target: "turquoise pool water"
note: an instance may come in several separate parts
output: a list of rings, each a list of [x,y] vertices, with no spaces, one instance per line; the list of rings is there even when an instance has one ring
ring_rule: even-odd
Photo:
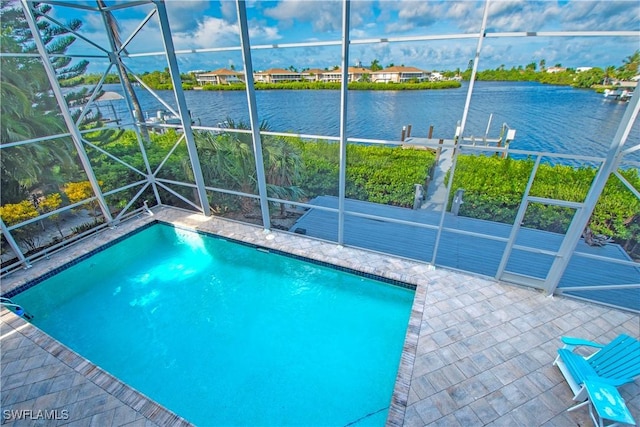
[[[197,425],[296,425],[315,426],[384,425],[394,385],[414,294],[411,290],[209,236],[159,224],[146,229],[52,277],[12,298],[34,316],[34,324],[110,373]]]

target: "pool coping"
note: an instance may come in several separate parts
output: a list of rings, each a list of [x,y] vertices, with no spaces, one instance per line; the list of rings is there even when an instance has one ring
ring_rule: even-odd
[[[10,297],[110,246],[157,223],[162,223],[172,226],[234,241],[238,243],[266,249],[273,252],[302,259],[306,261],[352,272],[389,283],[400,284],[411,289],[415,286],[414,297],[389,409],[386,425],[399,427],[403,424],[409,397],[409,392],[426,298],[428,284],[439,276],[433,268],[427,264],[354,248],[340,246],[333,243],[273,230],[268,232],[259,226],[233,221],[218,217],[207,217],[193,212],[171,207],[154,208],[154,216],[143,215],[114,230],[104,230],[97,234],[87,249],[75,251],[70,261],[46,268],[38,275],[38,269],[24,270],[25,274],[17,274],[17,279],[3,289],[2,295]],[[37,344],[110,394],[115,391],[130,400],[121,400],[136,410],[143,409],[142,416],[150,415],[165,421],[172,420],[178,425],[191,425],[188,421],[150,399],[77,354],[24,320],[10,313],[16,320],[26,323],[30,334],[37,338]],[[367,264],[354,265],[349,255],[366,255]],[[66,360],[73,360],[73,367]],[[291,240],[299,244],[291,246]]]
[[[168,425],[179,427],[186,427],[193,426],[193,424],[122,381],[88,360],[24,319],[5,308],[0,311],[0,318],[3,323],[24,336],[65,365],[88,380],[138,413],[159,426]]]

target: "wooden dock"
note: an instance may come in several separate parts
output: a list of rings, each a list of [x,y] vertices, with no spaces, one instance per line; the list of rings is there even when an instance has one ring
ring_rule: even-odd
[[[348,199],[345,202],[345,210],[357,215],[345,214],[344,244],[431,263],[437,231],[424,225],[438,227],[441,213],[427,209],[415,210]],[[436,265],[495,277],[507,242],[480,237],[458,234],[454,230],[462,230],[507,239],[512,225],[458,216],[446,213],[436,261]],[[628,266],[573,255],[559,286],[563,293],[634,311],[640,312],[640,288],[630,289],[612,289],[597,291],[570,291],[570,287],[631,284],[640,282],[640,266]],[[309,209],[292,227],[290,231],[329,241],[338,241],[338,213],[320,209]],[[545,279],[553,260],[553,256],[514,250],[507,266],[509,272]],[[560,234],[526,228],[521,228],[516,244],[552,251],[558,250],[564,236]],[[600,247],[588,246],[582,239],[577,246],[577,252],[622,260],[630,259],[618,244],[610,244]],[[332,196],[320,196],[309,202],[320,207],[337,209],[338,199]],[[417,225],[401,224],[361,217],[356,214],[373,215],[398,220],[417,223]]]

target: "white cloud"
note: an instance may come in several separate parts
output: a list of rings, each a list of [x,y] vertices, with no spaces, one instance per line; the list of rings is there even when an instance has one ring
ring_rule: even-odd
[[[563,28],[567,30],[599,30],[603,31],[608,30],[640,30],[640,3],[636,1],[600,1],[596,2],[592,1],[575,1],[568,5],[562,8],[562,14],[560,18]]]
[[[165,1],[167,12],[172,30],[178,32],[187,31],[197,26],[198,22],[203,15],[210,7],[210,2],[202,0],[176,1]]]
[[[229,1],[220,1],[220,7],[221,13],[223,18],[229,21],[237,21],[237,13],[236,6],[235,2]]]
[[[261,22],[257,21],[251,21],[249,24],[249,35],[252,45],[261,42],[270,42],[278,40],[282,38],[277,27],[268,26]]]
[[[232,24],[225,20],[220,18],[210,16],[206,16],[202,20],[198,21],[195,29],[191,31],[175,32],[173,38],[177,49],[194,48],[209,48],[235,45],[239,45],[239,30],[237,24]]]
[[[341,2],[335,1],[317,1],[295,0],[286,0],[278,3],[274,7],[265,9],[264,14],[266,16],[278,20],[282,25],[291,26],[298,22],[306,22],[311,23],[314,31],[323,32],[340,31],[341,27],[342,6]]]
[[[416,0],[378,1],[359,0],[351,2],[351,38],[358,39],[411,35],[444,34],[478,32],[485,3],[477,1],[420,1]],[[640,30],[640,3],[636,0],[609,1],[573,0],[565,2],[520,0],[496,0],[491,3],[488,31],[620,30]],[[484,41],[480,69],[494,68],[504,63],[507,68],[545,59],[548,65],[559,63],[572,67],[584,65],[617,65],[638,46],[637,38],[535,38],[488,38]],[[276,43],[284,38],[288,41],[304,41],[338,39],[341,28],[342,2],[334,0],[299,0],[273,1],[249,0],[247,4],[251,42],[255,45]],[[224,0],[218,3],[206,1],[168,0],[167,4],[176,50],[239,46],[238,29],[235,2]],[[352,45],[350,55],[352,64],[358,58],[365,66],[377,58],[383,66],[390,63],[412,65],[427,69],[445,69],[466,68],[468,61],[474,55],[476,40],[452,40],[445,42],[388,43],[373,45]],[[299,68],[332,66],[339,63],[339,55],[327,47],[316,51],[291,49],[262,51],[255,65],[285,67],[293,65]],[[129,48],[129,52],[163,51],[155,17],[136,38]],[[102,20],[98,13],[83,12],[78,16],[84,23],[82,32],[100,45],[108,45]],[[236,53],[225,55],[217,53],[201,60],[207,67],[198,67],[199,55],[186,55],[185,65],[198,68],[209,68],[214,62],[226,67],[230,57],[238,67]],[[136,28],[146,12],[135,15],[123,9],[116,14],[124,39]],[[143,64],[143,57],[131,61]],[[160,64],[149,69],[162,69],[164,65]],[[53,7],[58,17],[58,11],[66,8]],[[78,46],[87,44],[78,40]]]

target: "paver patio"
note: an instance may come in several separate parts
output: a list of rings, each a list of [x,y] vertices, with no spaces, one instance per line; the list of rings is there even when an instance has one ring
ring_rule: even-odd
[[[496,282],[486,278],[444,269],[434,269],[425,264],[279,232],[264,233],[261,228],[163,207],[153,217],[144,216],[102,233],[34,265],[32,269],[17,272],[2,280],[2,294],[147,222],[160,220],[215,233],[219,235],[414,284],[416,295],[387,425],[504,426],[583,426],[591,424],[586,406],[569,413],[572,394],[557,368],[552,365],[562,335],[572,335],[606,342],[620,333],[640,336],[639,315],[568,298],[548,297],[537,291]],[[134,426],[187,424],[187,422],[136,392],[58,343],[22,319],[3,309],[0,319],[0,350],[2,423],[8,425],[34,425],[34,421],[11,418],[11,410],[49,411],[63,420],[37,420],[37,425],[65,425]],[[640,380],[619,388],[634,418],[640,422]]]

